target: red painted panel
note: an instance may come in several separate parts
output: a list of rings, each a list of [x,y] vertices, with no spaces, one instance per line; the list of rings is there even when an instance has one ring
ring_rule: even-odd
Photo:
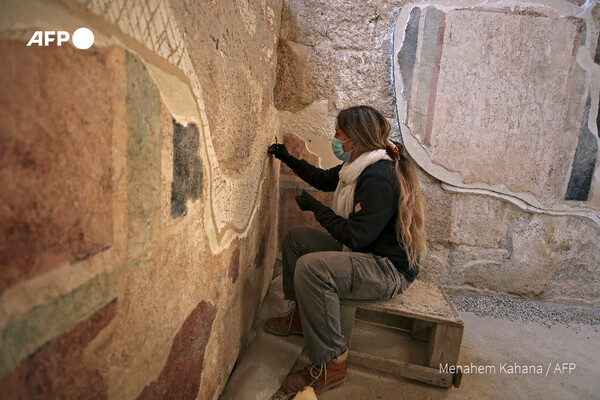
[[[80,323],[70,331],[42,348],[21,365],[0,380],[1,396],[4,400],[21,399],[106,399],[108,395],[106,382],[101,374],[96,370],[86,365],[83,359],[83,350],[96,336],[100,331],[106,327],[115,315],[117,310],[117,303],[113,302],[86,320]]]
[[[193,400],[197,398],[202,372],[206,347],[211,334],[213,322],[217,312],[217,307],[208,302],[202,301],[187,318],[174,339],[166,364],[162,369],[157,380],[147,385],[139,395],[137,399],[164,399]]]
[[[69,46],[55,47],[27,47],[25,42],[2,40],[0,44],[0,53],[10,57],[0,57],[0,144],[0,256],[0,290],[48,271],[62,263],[82,259],[107,248],[112,244],[112,159],[111,146],[113,115],[112,93],[115,82],[107,54],[94,50],[80,51]]]
[[[295,200],[295,195],[301,191],[299,189],[280,189],[279,218],[279,231],[278,246],[281,246],[281,242],[287,230],[293,226],[310,226],[325,231],[316,220],[312,212],[304,211],[300,210]],[[328,192],[310,191],[309,193],[325,205],[331,208],[333,201],[333,192]]]

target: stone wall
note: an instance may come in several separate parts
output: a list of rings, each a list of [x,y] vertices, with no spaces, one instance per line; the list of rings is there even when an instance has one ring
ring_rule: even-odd
[[[271,279],[275,255],[278,166],[267,156],[266,149],[277,133],[279,119],[273,96],[276,74],[276,49],[282,4],[269,0],[220,2],[118,1],[99,0],[35,1],[10,1],[0,5],[0,106],[1,128],[0,200],[0,385],[3,398],[151,398],[204,399],[217,398],[226,382]],[[95,44],[88,50],[78,50],[70,42],[44,47],[26,45],[35,30],[62,30],[72,33],[83,25],[95,34]]]
[[[420,176],[427,203],[429,252],[423,263],[421,278],[440,282],[453,292],[510,294],[569,303],[600,305],[600,169],[597,163],[600,79],[600,7],[596,2],[538,1],[534,3],[503,1],[487,4],[475,1],[406,2],[385,0],[365,2],[295,0],[284,2],[278,54],[278,68],[275,102],[281,113],[281,136],[297,135],[307,146],[300,154],[308,154],[325,168],[335,165],[329,142],[337,113],[349,105],[368,104],[380,109],[392,124],[392,134],[403,141],[421,168]],[[308,214],[299,212],[290,191],[303,186],[281,171],[280,231],[294,224],[314,224]]]

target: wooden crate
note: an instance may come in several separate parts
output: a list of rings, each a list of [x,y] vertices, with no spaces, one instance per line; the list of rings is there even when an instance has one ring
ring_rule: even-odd
[[[440,365],[456,366],[458,359],[463,334],[464,324],[460,315],[441,286],[435,283],[415,280],[405,292],[388,301],[342,301],[342,330],[350,350],[348,358],[348,362],[374,369],[393,373],[411,379],[442,387],[459,387],[462,375],[458,373],[440,372]],[[383,356],[366,353],[352,348],[352,336],[353,328],[358,320],[395,329],[398,334],[408,335],[413,340],[424,342],[424,356],[410,359],[392,359],[392,351]]]

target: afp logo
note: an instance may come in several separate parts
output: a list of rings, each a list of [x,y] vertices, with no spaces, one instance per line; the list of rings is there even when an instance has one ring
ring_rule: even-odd
[[[65,31],[36,31],[32,36],[27,45],[27,46],[38,45],[39,47],[44,46],[48,46],[55,41],[57,46],[61,46],[63,43],[68,41],[70,37],[69,32]],[[85,50],[91,47],[94,42],[94,34],[89,28],[82,27],[73,32],[72,39],[73,44],[77,49]]]

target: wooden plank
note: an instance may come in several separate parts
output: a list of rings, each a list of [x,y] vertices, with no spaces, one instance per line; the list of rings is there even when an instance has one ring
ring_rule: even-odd
[[[341,329],[346,341],[348,347],[349,349],[351,345],[352,333],[356,311],[356,308],[342,305],[341,308]]]
[[[352,336],[352,343],[351,350],[382,358],[406,362],[423,366],[427,366],[428,358],[429,343],[417,341],[411,338],[410,331],[401,330],[383,325],[355,320]]]
[[[409,331],[411,329],[414,319],[398,315],[363,309],[356,309],[356,320],[359,320],[378,324]],[[429,338],[427,336],[427,341]]]
[[[411,329],[410,328],[411,333],[411,337],[416,340],[427,342],[430,340],[431,334],[434,324],[428,321],[419,320],[417,319],[413,319]]]
[[[453,385],[454,387],[459,388],[462,380],[463,372],[459,370],[455,374],[454,372]]]
[[[464,328],[441,324],[436,324],[433,328],[431,334],[430,345],[428,359],[428,366],[432,368],[439,368],[440,364],[443,366],[446,364],[455,366],[458,359],[462,338]]]
[[[448,325],[461,326],[465,326],[460,315],[441,286],[432,282],[426,282],[416,279],[405,292],[387,301],[367,301],[343,300],[342,304],[360,308],[408,317],[426,321],[443,323]]]
[[[348,362],[367,368],[369,368],[389,373],[441,387],[449,388],[453,382],[453,374],[440,372],[439,369],[427,367],[406,362],[385,359],[362,353],[357,352],[350,350],[348,357]]]

